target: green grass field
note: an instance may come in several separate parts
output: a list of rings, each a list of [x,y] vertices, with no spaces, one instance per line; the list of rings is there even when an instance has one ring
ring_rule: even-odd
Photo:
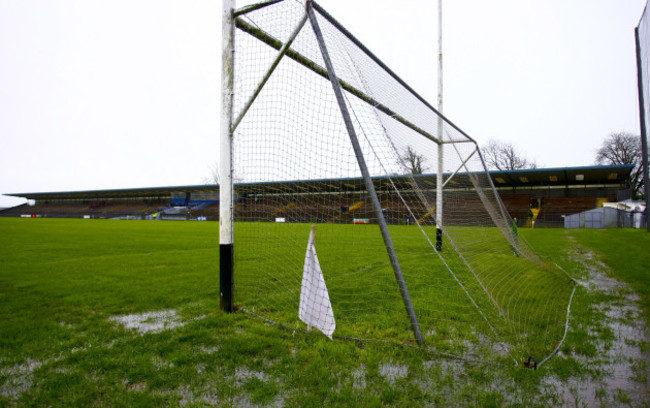
[[[445,358],[425,350],[380,342],[340,340],[331,341],[322,335],[278,327],[244,313],[225,314],[218,309],[218,223],[0,218],[0,406],[22,405],[41,406],[257,406],[388,405],[535,406],[591,404],[648,406],[649,346],[646,329],[632,336],[616,327],[646,327],[650,322],[650,285],[646,276],[650,259],[650,234],[635,230],[521,230],[522,234],[543,257],[551,258],[581,283],[576,293],[568,337],[559,354],[536,372],[492,359],[467,362]],[[408,321],[405,332],[388,328],[384,316],[360,329],[372,332],[378,322],[382,333],[409,342]],[[608,290],[589,285],[596,272],[618,283]],[[440,330],[428,338],[441,350],[448,331]],[[624,364],[630,375],[625,381],[608,381]],[[326,260],[328,240],[325,231],[319,237]],[[625,348],[634,362],[613,352]],[[417,253],[405,263],[417,263]],[[249,254],[251,266],[259,255]]]

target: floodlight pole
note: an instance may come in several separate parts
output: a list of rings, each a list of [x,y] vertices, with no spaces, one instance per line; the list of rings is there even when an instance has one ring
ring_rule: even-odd
[[[643,63],[641,55],[641,49],[639,27],[635,27],[636,56],[637,62],[637,77],[638,89],[639,111],[642,148],[642,162],[644,182],[644,191],[646,206],[646,223],[647,231],[650,232],[650,216],[648,216],[648,211],[650,208],[650,185],[648,163],[647,129],[646,125],[645,98],[643,86]],[[647,82],[650,78],[646,78]]]
[[[423,346],[424,340],[401,269],[380,203],[366,164],[360,144],[345,101],[338,78],[336,76],[326,45],[310,0],[306,4],[309,19],[318,42],[322,57],[335,95],[361,172],[377,218],[380,229],[400,291],[417,343]]]
[[[219,212],[220,270],[220,308],[227,312],[234,312],[233,293],[234,286],[233,261],[233,241],[234,237],[233,230],[233,175],[232,148],[233,130],[232,125],[233,115],[232,111],[233,103],[234,34],[234,16],[235,0],[222,0],[222,73],[221,77],[222,85],[221,96],[222,100],[220,126],[219,182],[220,198]]]
[[[436,194],[436,251],[442,251],[442,234],[443,212],[443,195],[444,179],[443,175],[444,167],[444,143],[438,143],[437,183]],[[442,0],[438,0],[438,111],[441,116],[443,105],[443,65],[442,42]],[[443,121],[442,117],[438,116],[438,132],[437,136],[440,141],[444,141],[443,128]]]

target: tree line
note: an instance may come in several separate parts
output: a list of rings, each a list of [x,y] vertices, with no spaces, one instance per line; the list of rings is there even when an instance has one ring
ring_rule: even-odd
[[[639,199],[644,197],[643,163],[642,145],[640,137],[629,132],[613,132],[606,137],[595,153],[594,163],[598,165],[620,165],[633,164],[634,167],[626,182],[631,189],[633,198]],[[503,170],[534,169],[538,166],[535,161],[528,158],[511,143],[491,139],[481,150],[485,164],[489,170]],[[412,174],[421,174],[429,169],[424,155],[419,153],[409,145],[404,152],[402,159],[405,170]]]

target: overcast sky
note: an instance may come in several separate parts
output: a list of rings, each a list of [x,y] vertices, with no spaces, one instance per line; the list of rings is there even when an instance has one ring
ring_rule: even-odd
[[[0,0],[0,193],[60,191],[203,184],[218,159],[221,5],[219,0],[56,0]],[[443,0],[444,114],[482,145],[492,138],[510,142],[541,167],[593,165],[594,151],[611,131],[639,132],[634,43],[634,32],[646,0]],[[323,0],[319,3],[420,94],[435,106],[437,91],[437,4],[435,0],[392,1],[382,0]],[[21,201],[0,196],[0,207],[15,205]],[[238,1],[238,7],[253,2]]]

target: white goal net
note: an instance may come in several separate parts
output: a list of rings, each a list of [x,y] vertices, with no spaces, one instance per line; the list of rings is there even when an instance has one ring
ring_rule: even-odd
[[[562,339],[573,283],[563,272],[542,262],[523,242],[496,193],[475,141],[439,113],[314,2],[283,0],[248,7],[234,12],[233,135],[234,305],[292,328],[308,326],[298,318],[306,250],[312,225],[316,225],[314,245],[336,324],[335,336],[419,344],[434,350],[464,356],[520,359],[532,355],[538,359],[550,353]]]

